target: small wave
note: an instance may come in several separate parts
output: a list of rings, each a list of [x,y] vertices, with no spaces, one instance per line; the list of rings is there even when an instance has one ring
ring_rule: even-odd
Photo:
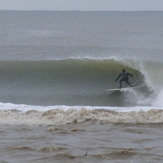
[[[3,124],[15,124],[19,125],[23,124],[28,125],[64,125],[72,123],[79,123],[87,121],[91,121],[93,122],[95,121],[101,124],[110,123],[163,123],[163,110],[162,110],[155,108],[152,109],[148,107],[148,108],[136,108],[121,108],[93,107],[83,107],[79,106],[73,107],[64,106],[60,107],[57,108],[44,111],[34,110],[23,111],[15,110],[1,110],[0,113],[0,123]]]
[[[56,146],[48,146],[40,148],[33,148],[26,146],[19,146],[15,147],[11,147],[6,150],[11,151],[16,151],[14,150],[21,151],[36,151],[39,152],[37,151],[47,152],[58,151],[65,150],[67,149],[62,147]]]
[[[119,158],[117,159],[121,159],[124,160],[122,159],[126,160],[132,157],[138,153],[133,149],[131,148],[113,148],[112,150],[114,151],[106,155],[105,153],[105,157],[106,156],[112,159],[114,159],[112,160]]]

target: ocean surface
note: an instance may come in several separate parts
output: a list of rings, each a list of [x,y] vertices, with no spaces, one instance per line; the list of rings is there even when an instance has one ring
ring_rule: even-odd
[[[163,162],[163,90],[163,12],[97,12],[93,11],[89,12],[75,11],[0,11],[0,128],[0,162],[5,163],[19,163],[23,162],[36,163],[53,162],[60,163],[64,162],[79,163],[89,162],[90,163],[104,163],[108,162],[115,163],[138,163],[145,162],[152,163]],[[109,91],[108,89],[119,88],[119,82],[114,82],[123,68],[133,75],[130,79],[131,84],[135,87],[125,89],[122,91]],[[128,87],[124,82],[122,87]]]

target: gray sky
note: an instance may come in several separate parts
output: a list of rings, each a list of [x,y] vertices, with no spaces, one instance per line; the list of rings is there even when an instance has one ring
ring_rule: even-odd
[[[0,0],[0,10],[91,10],[108,10],[106,11],[115,10],[159,10],[163,11],[163,0]]]

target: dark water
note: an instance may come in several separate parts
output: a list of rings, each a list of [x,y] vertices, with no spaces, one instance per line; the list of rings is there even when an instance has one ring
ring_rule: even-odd
[[[72,162],[70,163],[82,162],[80,163],[88,162],[93,163],[100,162],[105,163],[109,162],[114,163],[135,163],[139,162],[152,163],[161,163],[163,160],[162,151],[163,153],[163,143],[162,134],[163,128],[162,124],[153,125],[149,124],[101,124],[87,122],[83,123],[60,126],[42,127],[44,126],[23,126],[25,125],[17,126],[14,125],[10,126],[1,126],[0,133],[1,131],[0,140],[1,145],[0,150],[1,155],[0,162],[10,163],[9,162],[15,163],[20,162],[34,163],[32,162],[41,163],[47,162],[50,163],[55,162],[62,163],[66,161],[67,163]]]

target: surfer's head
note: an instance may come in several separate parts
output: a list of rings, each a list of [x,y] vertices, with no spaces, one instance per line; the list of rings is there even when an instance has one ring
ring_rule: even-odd
[[[124,69],[121,70],[124,72],[126,72],[126,70]]]

